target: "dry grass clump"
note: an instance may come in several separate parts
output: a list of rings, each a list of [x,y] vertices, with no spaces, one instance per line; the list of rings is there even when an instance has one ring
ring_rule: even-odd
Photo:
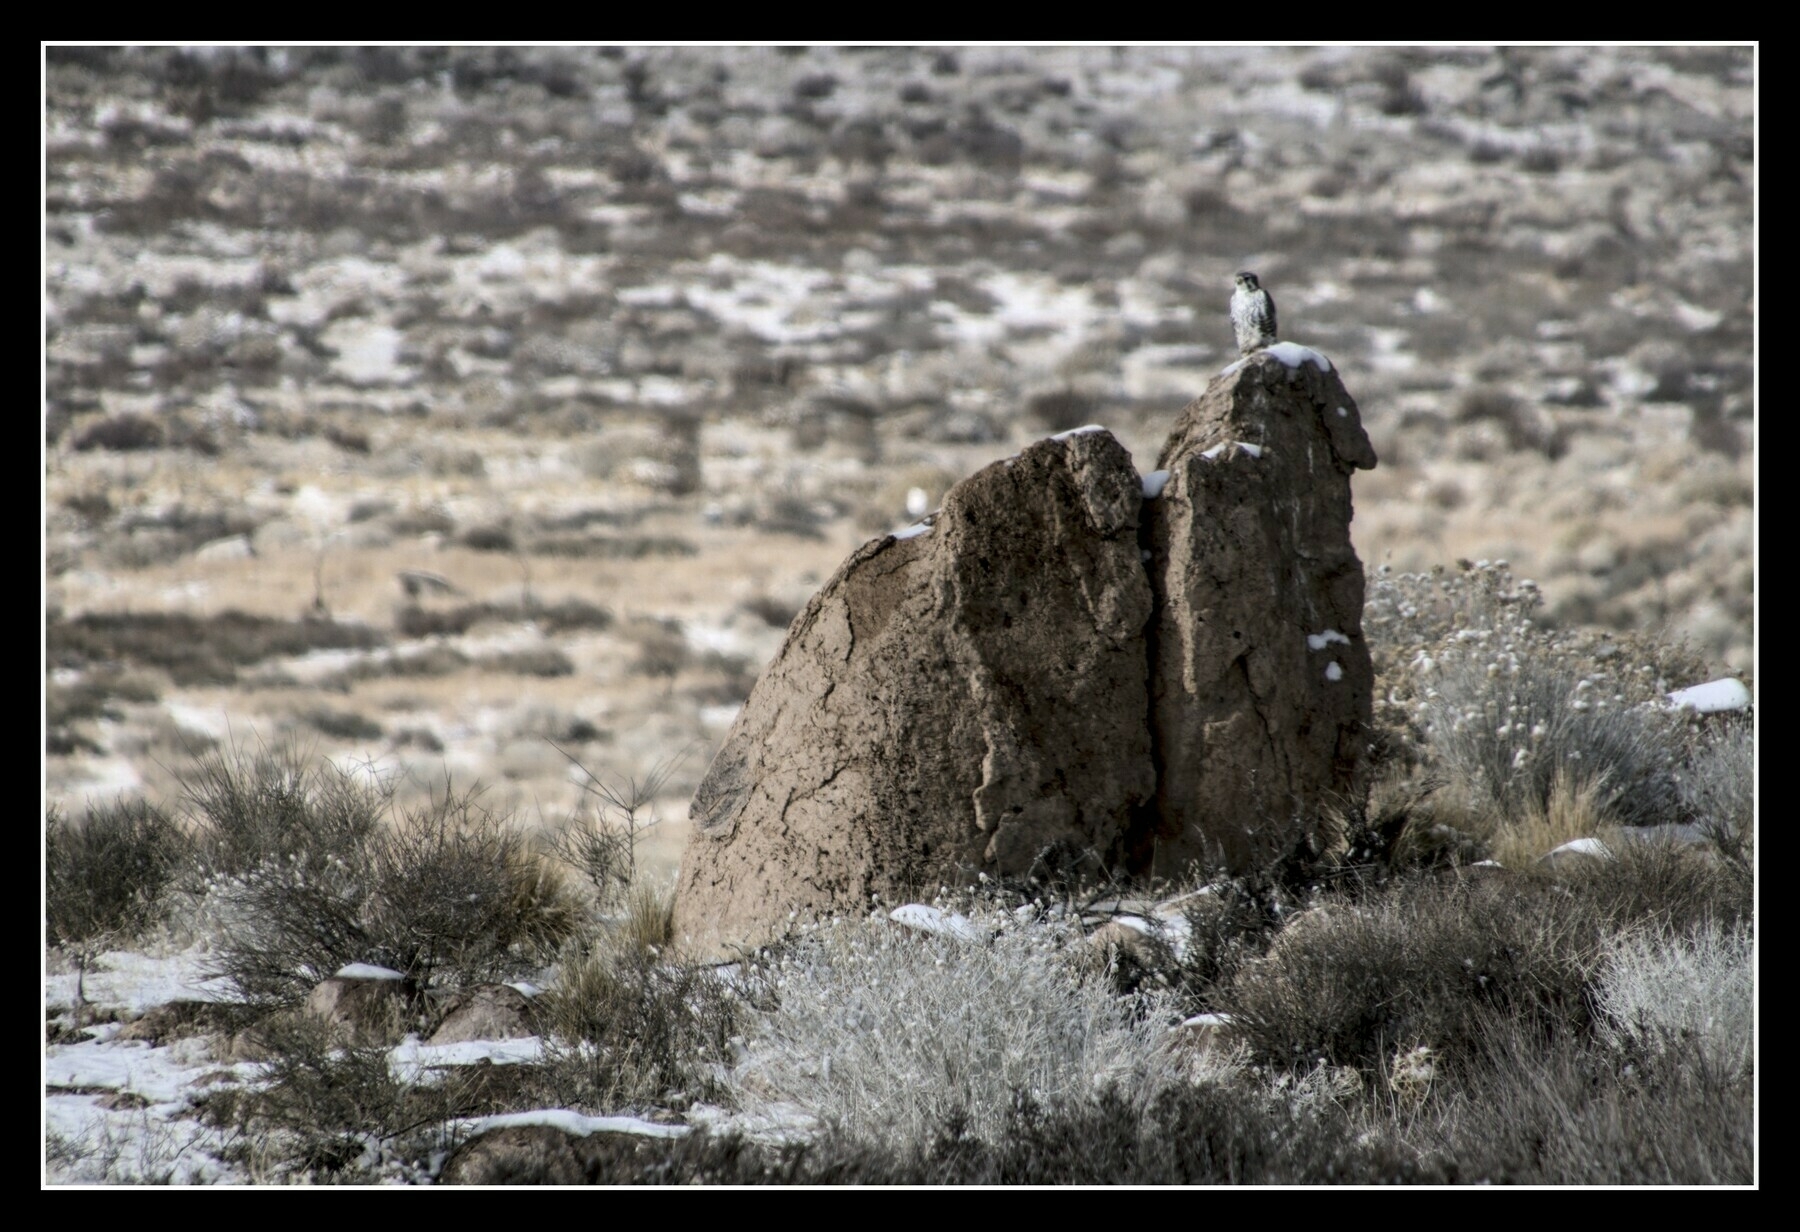
[[[1476,870],[1450,876],[1438,871],[1397,874],[1384,882],[1347,880],[1321,896],[1316,907],[1291,918],[1260,960],[1247,962],[1209,993],[1210,1005],[1230,1015],[1257,1060],[1282,1069],[1305,1069],[1317,1064],[1353,1065],[1385,1081],[1396,1053],[1426,1045],[1455,1064],[1479,1054],[1494,1019],[1544,1039],[1595,1040],[1605,971],[1614,963],[1616,939],[1643,929],[1656,936],[1683,937],[1749,927],[1754,902],[1745,884],[1706,849],[1664,841],[1621,843],[1612,857],[1526,871]]]
[[[1681,795],[1694,820],[1732,868],[1747,884],[1754,876],[1756,766],[1754,728],[1749,717],[1722,721],[1697,735],[1681,780]]]
[[[1450,1183],[1560,1185],[1746,1185],[1755,1181],[1756,1122],[1753,1084],[1711,1066],[1665,1055],[1656,1062],[1626,1059],[1606,1045],[1567,1037],[1546,1037],[1527,1023],[1495,1014],[1487,1020],[1475,1054],[1446,1074],[1421,1112],[1396,1124],[1397,1136],[1414,1150],[1424,1170]]]
[[[1378,752],[1392,763],[1422,767],[1442,777],[1451,794],[1494,825],[1542,831],[1590,812],[1596,824],[1642,825],[1680,821],[1683,811],[1678,775],[1685,740],[1681,721],[1663,702],[1675,664],[1696,671],[1680,655],[1654,654],[1635,641],[1618,643],[1544,629],[1533,618],[1543,600],[1534,582],[1514,580],[1506,564],[1483,561],[1451,573],[1393,575],[1384,570],[1371,584],[1364,625],[1376,658]]]
[[[1597,838],[1612,852],[1622,845],[1617,823],[1602,806],[1603,786],[1591,780],[1582,782],[1566,770],[1559,774],[1544,802],[1529,801],[1517,816],[1503,816],[1477,802],[1440,799],[1436,802],[1437,815],[1462,831],[1484,841],[1488,855],[1509,869],[1530,869],[1548,854],[1570,842],[1584,838]]]
[[[1323,913],[1301,915],[1308,927],[1277,938],[1268,958],[1245,968],[1213,996],[1260,1063],[1304,1071],[1318,1064],[1351,1065],[1378,1076],[1395,1050],[1425,1044],[1451,1051],[1466,1047],[1484,1011],[1497,1009],[1550,1034],[1583,1032],[1591,1019],[1586,990],[1601,960],[1596,941],[1597,911],[1552,883],[1520,878],[1482,879],[1465,883],[1399,882]]]
[[[598,1184],[827,1185],[1206,1185],[1430,1182],[1444,1179],[1387,1135],[1370,1134],[1340,1107],[1282,1098],[1249,1086],[1207,1084],[1167,1088],[1146,1104],[1114,1091],[1051,1103],[1018,1091],[997,1118],[999,1131],[988,1137],[974,1135],[969,1117],[956,1110],[934,1123],[922,1140],[897,1146],[841,1133],[828,1133],[808,1142],[771,1146],[730,1135],[697,1134],[647,1150],[582,1153],[590,1161],[587,1181]]]
[[[541,995],[537,1003],[546,1037],[543,1073],[548,1092],[560,1105],[608,1111],[622,1107],[680,1107],[717,1093],[717,1076],[730,1054],[730,1041],[737,1028],[740,999],[712,968],[676,961],[664,946],[643,944],[636,935],[592,939],[565,952],[556,984]]]

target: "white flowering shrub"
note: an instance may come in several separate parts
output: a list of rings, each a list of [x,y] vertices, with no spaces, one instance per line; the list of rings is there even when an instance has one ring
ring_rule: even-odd
[[[1002,1130],[1017,1093],[1043,1105],[1095,1095],[1109,1086],[1138,1108],[1180,1077],[1184,1063],[1167,1045],[1168,1008],[1157,997],[1116,998],[1104,973],[1081,967],[1074,923],[1030,921],[991,908],[968,913],[982,940],[909,929],[881,916],[814,927],[766,968],[774,1005],[754,1017],[727,1085],[744,1112],[773,1119],[796,1105],[825,1124],[894,1147],[929,1142],[953,1114],[962,1114],[969,1135],[990,1140]]]
[[[1656,1054],[1674,1053],[1678,1063],[1696,1058],[1732,1080],[1750,1073],[1754,1056],[1754,936],[1747,927],[1729,928],[1707,926],[1686,937],[1630,932],[1613,944],[1595,994],[1607,1037]]]
[[[1662,699],[1669,686],[1662,667],[1633,642],[1612,642],[1540,628],[1533,616],[1543,601],[1534,582],[1515,581],[1505,563],[1482,561],[1458,573],[1378,574],[1370,591],[1364,626],[1377,653],[1379,716],[1408,733],[1426,761],[1466,788],[1474,804],[1492,809],[1502,821],[1517,822],[1547,814],[1558,789],[1590,796],[1594,809],[1618,824],[1637,825],[1678,821],[1682,812],[1677,773],[1682,745],[1682,724]]]

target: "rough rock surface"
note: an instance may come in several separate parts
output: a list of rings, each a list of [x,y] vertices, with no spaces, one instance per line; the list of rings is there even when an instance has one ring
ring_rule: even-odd
[[[1157,873],[1174,873],[1195,859],[1240,871],[1293,850],[1324,803],[1355,791],[1371,718],[1373,680],[1370,654],[1361,632],[1365,575],[1350,543],[1351,473],[1377,462],[1355,403],[1323,355],[1280,343],[1228,367],[1181,415],[1157,465],[1168,476],[1158,499],[1146,501],[1144,519],[1158,614],[1150,633],[1153,719],[1159,776],[1153,866]]]
[[[782,649],[755,688],[696,793],[676,905],[676,934],[700,948],[756,941],[795,911],[833,911],[869,903],[871,894],[903,898],[977,871],[1020,873],[1064,850],[1114,855],[1155,785],[1148,729],[1144,632],[1152,597],[1137,539],[1142,484],[1127,451],[1105,431],[1080,431],[1038,442],[1015,457],[988,466],[950,490],[934,520],[906,537],[886,536],[854,552],[797,618]]]
[[[390,1045],[398,1043],[405,1036],[411,1017],[411,1006],[417,991],[410,980],[335,976],[314,986],[304,1005],[304,1012],[340,1030],[351,1043],[362,1045]]]
[[[758,942],[791,913],[860,910],[874,894],[907,896],[982,871],[1013,875],[1076,857],[1141,874],[1180,875],[1193,861],[1241,872],[1293,854],[1324,809],[1359,792],[1374,686],[1362,625],[1364,574],[1350,542],[1351,472],[1376,464],[1355,403],[1322,355],[1284,342],[1231,365],[1182,414],[1152,477],[1138,477],[1125,450],[1103,429],[1082,429],[1043,441],[953,487],[936,519],[855,552],[800,615],[699,787],[676,906],[677,934],[702,949]]]
[[[462,990],[448,1005],[442,1019],[426,1043],[433,1045],[451,1044],[477,1040],[495,1040],[527,1037],[536,1034],[533,1008],[530,1000],[511,985],[483,984]]]

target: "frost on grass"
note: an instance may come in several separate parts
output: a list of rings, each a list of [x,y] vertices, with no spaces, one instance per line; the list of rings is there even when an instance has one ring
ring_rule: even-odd
[[[1749,1075],[1754,1060],[1754,937],[1748,929],[1708,926],[1685,938],[1639,933],[1629,934],[1614,944],[1595,996],[1609,1039],[1656,1054],[1671,1053],[1677,1057],[1696,1056],[1732,1080]]]
[[[1045,1104],[1085,1098],[1111,1086],[1137,1107],[1176,1080],[1181,1065],[1167,1046],[1164,1007],[1153,999],[1117,1000],[1102,974],[1081,973],[1070,959],[1079,930],[1055,924],[1026,924],[1002,914],[977,911],[972,926],[992,940],[970,942],[946,932],[916,932],[881,918],[817,927],[772,963],[768,973],[773,1005],[753,1019],[726,1084],[738,1106],[752,1117],[791,1118],[796,1109],[854,1137],[899,1147],[928,1142],[950,1116],[966,1117],[967,1133],[991,1141],[1002,1131],[1017,1094]]]

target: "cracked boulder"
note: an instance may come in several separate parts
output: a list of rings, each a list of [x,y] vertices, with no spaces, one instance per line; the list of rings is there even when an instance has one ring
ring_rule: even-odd
[[[1039,442],[954,486],[935,517],[855,551],[796,619],[780,652],[760,679],[697,791],[676,901],[676,932],[690,947],[712,950],[759,943],[797,913],[865,911],[873,896],[902,901],[981,873],[1018,874],[1072,857],[1116,862],[1128,848],[1128,832],[1154,793],[1145,633],[1152,595],[1138,540],[1142,486],[1128,452],[1106,431],[1090,428]]]
[[[1231,366],[1183,411],[1158,463],[1160,491],[1143,509],[1157,613],[1149,632],[1153,729],[1159,777],[1150,863],[1157,873],[1175,874],[1192,861],[1240,872],[1285,857],[1308,839],[1320,810],[1357,792],[1372,714],[1373,665],[1362,631],[1365,574],[1351,544],[1351,474],[1377,462],[1354,402],[1324,356],[1292,344],[1277,344]]]

